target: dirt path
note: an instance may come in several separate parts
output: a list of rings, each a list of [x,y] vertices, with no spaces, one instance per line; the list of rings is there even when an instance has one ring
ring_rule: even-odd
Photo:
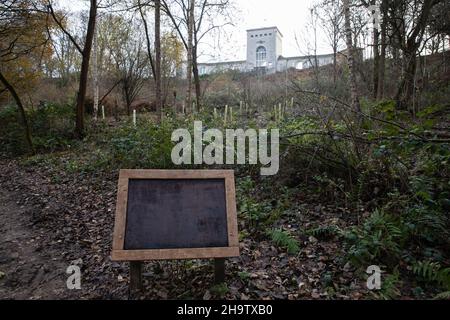
[[[63,262],[58,261],[58,256],[53,254],[41,245],[40,239],[45,236],[44,231],[33,227],[28,212],[31,208],[16,204],[14,194],[0,187],[0,299],[55,299],[68,298],[70,294],[66,288],[66,267]]]

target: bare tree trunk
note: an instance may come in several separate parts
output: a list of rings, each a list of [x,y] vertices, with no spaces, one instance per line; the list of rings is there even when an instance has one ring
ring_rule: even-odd
[[[379,79],[380,67],[380,52],[379,47],[380,37],[379,26],[375,25],[375,20],[374,18],[373,39],[373,52],[374,56],[373,75],[373,98],[377,100],[378,94]],[[375,4],[375,2],[372,3]]]
[[[95,27],[93,43],[93,75],[94,95],[93,102],[94,118],[97,122],[98,117],[99,97],[99,89],[98,68],[98,44],[97,27]]]
[[[381,26],[381,52],[380,56],[379,73],[378,82],[377,99],[384,99],[385,83],[385,78],[386,56],[386,48],[387,44],[386,43],[387,39],[386,32],[386,24],[384,21]]]
[[[381,4],[381,10],[382,20],[380,28],[381,28],[381,47],[379,67],[378,85],[377,94],[377,100],[384,99],[385,85],[385,77],[386,59],[387,37],[387,18],[388,20],[387,12],[388,8],[387,7],[387,0],[383,0]]]
[[[147,45],[147,52],[151,67],[153,76],[155,77],[156,72],[155,67],[155,65],[153,57],[151,50],[151,46],[149,30],[148,26],[142,7],[143,5],[138,0],[138,5],[141,18],[143,22]]]
[[[353,45],[351,24],[350,13],[350,9],[349,0],[343,0],[343,4],[345,23],[345,29],[347,50],[349,71],[350,82],[351,104],[354,109],[358,112],[361,112],[361,110],[357,88],[356,76],[354,68],[354,49]]]
[[[336,45],[333,45],[333,81],[334,89],[336,89],[337,85],[337,58],[338,50]]]
[[[76,123],[75,134],[77,138],[81,139],[84,135],[84,118],[85,100],[87,88],[88,76],[90,57],[94,35],[95,27],[96,23],[97,7],[97,0],[91,0],[90,10],[87,30],[85,43],[82,55],[82,61],[78,93],[77,97],[76,114]]]
[[[156,109],[161,122],[163,119],[162,92],[161,89],[161,20],[160,22],[161,14],[161,0],[155,0],[155,71],[156,93]]]
[[[188,36],[187,59],[187,86],[186,103],[186,107],[188,111],[192,106],[192,84],[193,62],[193,42],[194,24],[194,20],[195,0],[190,0],[188,11]]]
[[[311,9],[310,14],[311,22],[311,26],[313,30],[314,38],[314,65],[313,67],[315,79],[315,85],[318,90],[320,86],[319,75],[319,70],[317,52],[318,47],[317,46],[317,16],[316,11],[315,9]]]
[[[396,94],[397,108],[400,110],[407,110],[410,102],[415,90],[414,79],[417,67],[416,54],[416,49],[410,50],[404,52],[404,69],[403,76],[401,80]]]
[[[132,105],[131,98],[129,92],[128,86],[126,81],[123,81],[124,85],[123,89],[126,105],[127,116],[130,116],[131,114],[131,103]]]
[[[0,71],[0,80],[1,82],[10,93],[15,101],[17,106],[18,107],[22,122],[24,128],[26,141],[28,145],[30,151],[33,155],[35,152],[34,147],[32,142],[31,133],[28,122],[24,107],[21,101],[21,100],[13,86],[9,83],[2,73]]]
[[[412,98],[415,94],[415,78],[417,66],[417,59],[418,51],[426,30],[428,20],[432,9],[440,1],[432,0],[424,0],[420,14],[414,28],[409,32],[406,41],[402,42],[403,60],[404,72],[398,88],[396,96],[397,106],[398,110],[407,110]]]
[[[197,110],[200,111],[201,109],[201,86],[199,72],[198,68],[197,53],[197,44],[198,46],[197,40],[195,46],[193,46],[193,56],[192,54],[193,62],[193,69],[194,81],[196,96],[196,100]]]

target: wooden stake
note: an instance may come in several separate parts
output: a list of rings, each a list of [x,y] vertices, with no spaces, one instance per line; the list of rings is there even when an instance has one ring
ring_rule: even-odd
[[[141,262],[130,262],[130,291],[132,292],[137,291],[141,291],[143,287],[142,280],[142,271],[143,263]]]
[[[219,258],[214,260],[215,266],[215,283],[216,285],[221,284],[225,282],[225,259],[221,258]]]
[[[228,105],[225,106],[224,119],[224,125],[228,124],[227,123],[228,106]]]
[[[105,120],[105,110],[104,105],[101,105],[102,119]]]
[[[133,110],[133,124],[136,128],[137,123],[137,119],[136,110]]]

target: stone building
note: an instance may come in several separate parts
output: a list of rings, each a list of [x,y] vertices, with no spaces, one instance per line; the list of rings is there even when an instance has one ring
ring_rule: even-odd
[[[265,74],[271,74],[284,71],[291,68],[300,69],[306,69],[311,67],[316,63],[321,66],[333,63],[333,54],[310,56],[284,57],[282,54],[282,49],[283,35],[277,27],[262,28],[247,30],[247,60],[225,62],[209,63],[198,63],[199,75],[206,75],[229,70],[235,70],[243,72],[249,72],[256,71]]]

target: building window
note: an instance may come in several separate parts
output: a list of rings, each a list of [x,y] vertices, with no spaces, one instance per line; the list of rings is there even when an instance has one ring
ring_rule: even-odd
[[[256,66],[259,67],[266,67],[267,65],[267,52],[265,47],[261,46],[257,48],[256,53]]]

